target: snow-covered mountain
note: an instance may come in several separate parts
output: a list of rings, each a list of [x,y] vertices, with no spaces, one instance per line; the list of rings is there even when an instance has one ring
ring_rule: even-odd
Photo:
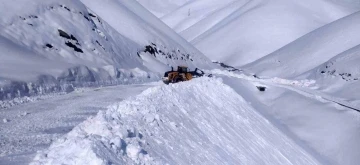
[[[360,25],[359,18],[360,20],[360,12],[358,12],[326,25],[302,37],[267,56],[249,65],[249,70],[255,71],[255,74],[271,76],[292,77],[296,77],[326,62],[339,54],[357,46],[360,44],[360,40],[358,32]]]
[[[0,23],[1,59],[1,65],[0,78],[2,86],[0,93],[0,99],[29,95],[57,90],[71,90],[69,86],[64,87],[63,84],[80,85],[95,83],[109,83],[129,81],[145,81],[149,79],[159,79],[159,74],[168,69],[171,65],[175,66],[180,64],[187,65],[191,68],[208,66],[209,60],[201,53],[135,1],[124,1],[110,0],[102,2],[93,0],[69,0],[59,1],[53,0],[45,1],[37,0],[33,1],[18,0],[1,2],[0,9],[1,18]],[[16,90],[10,86],[15,83],[19,84]],[[45,85],[50,85],[45,88],[41,88]]]
[[[191,0],[31,0],[0,1],[0,104],[0,164],[52,164],[257,164],[327,164],[356,165],[360,160],[360,132],[358,128],[360,121],[360,66],[359,17],[360,4],[355,0]],[[193,79],[189,81],[166,85],[159,81],[161,74],[171,66],[201,67],[208,76]],[[56,92],[50,95],[31,96],[50,92]],[[121,83],[126,85],[101,87]],[[216,60],[217,67],[211,60]]]
[[[317,80],[320,88],[321,89],[328,93],[345,98],[350,101],[356,100],[360,96],[358,92],[351,92],[358,89],[359,83],[360,73],[358,65],[359,61],[359,49],[360,41],[358,31],[360,27],[360,12],[357,12],[326,25],[300,38],[265,57],[258,60],[244,67],[248,71],[261,76],[271,77],[273,76],[302,79],[304,78]]]
[[[359,19],[356,12],[360,10],[360,2],[351,0],[344,1],[322,0],[311,1],[279,0],[268,1],[264,0],[226,0],[222,1],[206,0],[195,0],[184,4],[179,8],[162,17],[162,20],[194,45],[212,60],[219,61],[234,66],[240,67],[251,73],[261,76],[291,78],[306,78],[318,80],[323,88],[335,83],[332,88],[339,92],[344,81],[351,86],[356,87],[357,71],[333,73],[335,69],[337,71],[349,66],[344,65],[337,69],[337,65],[330,68],[318,69],[326,67],[326,63],[335,63],[329,60],[342,53],[343,57],[345,52],[353,52],[353,47],[359,45],[357,32]],[[338,78],[328,78],[334,76]]]
[[[356,11],[355,9],[346,7],[326,0],[307,1],[285,0],[226,0],[222,1],[208,0],[196,0],[188,3],[161,18],[166,23],[185,38],[192,43],[201,51],[212,60],[220,61],[235,66],[241,66],[247,64],[267,55],[313,30]]]

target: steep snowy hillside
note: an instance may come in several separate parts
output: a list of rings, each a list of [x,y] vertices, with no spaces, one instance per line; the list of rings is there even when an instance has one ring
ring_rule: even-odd
[[[180,8],[162,18],[162,20],[192,43],[201,51],[212,60],[220,61],[235,66],[240,66],[254,61],[269,54],[309,32],[328,23],[345,16],[355,11],[354,9],[347,8],[325,0],[308,0],[304,1],[290,0],[226,0],[222,1],[208,0],[196,0],[185,4]]]
[[[75,128],[68,134],[51,145],[49,149],[39,153],[32,164],[87,164],[91,162],[95,164],[290,164],[305,165],[320,164],[317,160],[286,135],[279,130],[266,119],[258,113],[239,95],[233,89],[216,79],[200,78],[189,82],[172,85],[165,85],[148,89],[138,96],[113,105],[106,111],[100,112],[96,117],[90,118]]]
[[[198,50],[188,43],[135,1],[123,1],[111,0],[107,1],[85,0],[65,0],[61,1],[53,0],[44,1],[40,0],[29,1],[25,0],[17,0],[0,2],[0,28],[0,50],[2,58],[1,62],[0,81],[1,88],[0,93],[0,99],[39,94],[54,91],[61,91],[72,90],[73,86],[81,86],[95,84],[107,84],[123,82],[146,81],[159,79],[159,73],[167,70],[170,65],[187,65],[191,67],[208,67],[208,60]]]
[[[296,77],[319,66],[334,57],[337,58],[344,59],[352,57],[352,61],[358,54],[356,53],[357,47],[360,43],[360,36],[358,32],[360,28],[360,11],[351,15],[336,21],[320,28],[302,37],[271,54],[245,67],[258,75],[265,76]],[[341,73],[346,70],[341,69],[339,70],[335,69],[329,70],[320,70],[327,72],[334,72],[331,70],[338,70],[333,73],[336,74],[346,74],[347,72]],[[350,66],[348,71],[358,68],[353,63],[349,63]],[[342,67],[348,67],[346,63],[351,61],[343,61]],[[343,52],[346,52],[340,56],[339,54]],[[355,50],[349,50],[353,48]],[[333,60],[329,61],[333,63]]]
[[[360,107],[360,101],[357,99],[360,98],[360,93],[355,91],[360,91],[360,64],[359,66],[360,60],[360,44],[334,57],[325,63],[316,68],[309,71],[305,74],[301,76],[307,78],[316,79],[318,84],[322,87],[321,89],[327,92],[342,98],[347,98],[347,101],[351,102],[359,107]]]
[[[46,58],[40,57],[32,51],[14,43],[8,39],[0,35],[0,52],[1,50],[0,57],[0,85],[6,83],[8,79],[17,80],[32,80],[36,75],[31,74],[33,73],[46,75],[44,74],[60,74],[64,70],[72,66],[71,64],[59,61],[53,61]]]

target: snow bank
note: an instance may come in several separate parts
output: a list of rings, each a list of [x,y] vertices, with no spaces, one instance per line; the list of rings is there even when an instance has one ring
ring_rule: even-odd
[[[232,89],[224,84],[219,79],[199,78],[189,82],[160,86],[148,89],[138,96],[124,101],[109,107],[107,111],[100,112],[97,116],[90,118],[75,128],[67,135],[53,143],[49,149],[38,153],[32,164],[154,164],[277,164],[319,164],[316,160],[259,114]]]

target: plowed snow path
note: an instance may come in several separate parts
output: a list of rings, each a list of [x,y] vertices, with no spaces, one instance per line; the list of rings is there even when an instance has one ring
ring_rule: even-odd
[[[33,158],[36,151],[48,147],[52,141],[63,135],[90,116],[94,115],[100,110],[105,110],[108,105],[125,99],[130,96],[136,95],[153,85],[127,85],[123,86],[118,86],[94,89],[72,93],[49,99],[12,107],[8,109],[0,110],[0,117],[1,121],[0,126],[0,165],[11,164],[28,164]],[[2,122],[5,118],[8,122]]]

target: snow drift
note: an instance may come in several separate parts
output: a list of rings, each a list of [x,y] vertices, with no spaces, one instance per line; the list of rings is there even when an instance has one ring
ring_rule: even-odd
[[[247,102],[232,89],[222,83],[219,79],[200,78],[189,82],[176,84],[167,86],[165,85],[148,89],[138,96],[124,101],[109,107],[107,111],[100,112],[97,116],[90,118],[72,130],[69,134],[53,143],[49,149],[38,153],[32,164],[144,164],[258,164],[318,164],[318,161],[309,155],[300,147],[249,106]]]

